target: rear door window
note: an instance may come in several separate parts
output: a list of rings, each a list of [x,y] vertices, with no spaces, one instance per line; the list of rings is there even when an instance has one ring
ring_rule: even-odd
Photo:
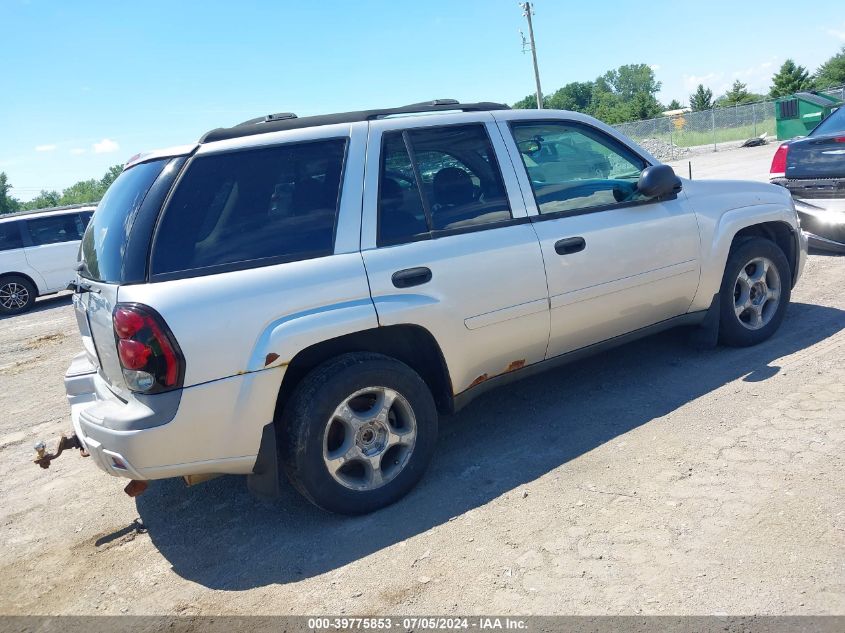
[[[243,268],[325,256],[333,253],[334,233],[341,185],[346,139],[331,139],[195,157],[178,184],[157,229],[151,264],[152,276],[183,276],[186,271],[200,271],[201,275],[234,268]]]
[[[509,220],[512,216],[502,177],[491,142],[483,125],[473,124],[412,129],[402,132],[391,132],[383,134],[382,157],[379,190],[379,245],[388,245]]]
[[[33,245],[38,246],[65,242],[79,240],[81,237],[80,228],[77,224],[75,215],[68,214],[38,218],[27,219],[25,225]]]
[[[20,221],[0,222],[0,252],[22,248],[23,246],[22,236],[20,228]]]

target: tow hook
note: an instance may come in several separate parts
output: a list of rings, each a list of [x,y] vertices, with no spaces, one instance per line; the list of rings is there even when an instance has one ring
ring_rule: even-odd
[[[46,453],[46,445],[44,441],[39,442],[34,446],[37,456],[34,462],[44,469],[49,468],[51,461],[58,457],[65,449],[70,449],[75,448],[80,450],[82,456],[86,457],[89,456],[77,436],[74,434],[69,437],[61,434],[55,453]]]

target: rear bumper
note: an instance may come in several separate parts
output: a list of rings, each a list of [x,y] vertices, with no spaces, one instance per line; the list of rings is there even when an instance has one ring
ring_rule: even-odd
[[[801,224],[802,230],[807,234],[810,246],[827,250],[842,250],[845,246],[845,199],[814,199],[810,200],[794,198],[795,205]]]
[[[272,421],[276,397],[281,379],[280,370],[237,376],[184,389],[178,396],[177,409],[171,417],[166,410],[172,401],[153,399],[123,401],[114,395],[83,353],[74,358],[65,376],[65,384],[74,431],[98,467],[111,475],[141,480],[214,473],[247,474],[252,472],[260,444],[263,427]]]

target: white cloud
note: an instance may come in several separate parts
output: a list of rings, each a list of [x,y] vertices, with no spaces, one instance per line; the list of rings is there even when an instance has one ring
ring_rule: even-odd
[[[830,28],[825,30],[828,34],[841,41],[845,41],[845,21],[842,24],[842,29]]]
[[[54,144],[42,144],[44,145],[39,145],[34,148],[36,152],[51,152],[55,150],[57,146]]]
[[[685,88],[689,91],[694,91],[700,83],[707,87],[711,87],[716,82],[722,80],[724,74],[711,72],[704,75],[683,75],[683,80]]]
[[[84,154],[86,150],[82,148],[74,148],[70,150],[70,153],[74,155],[79,155]]]
[[[119,150],[119,144],[116,142],[108,138],[104,138],[104,139],[97,143],[93,143],[93,149],[94,153],[111,153]]]
[[[700,83],[712,90],[716,98],[729,90],[733,83],[737,79],[746,84],[749,91],[759,93],[766,93],[777,64],[773,57],[766,61],[754,66],[728,72],[711,72],[701,75],[683,75],[684,88],[691,93]]]

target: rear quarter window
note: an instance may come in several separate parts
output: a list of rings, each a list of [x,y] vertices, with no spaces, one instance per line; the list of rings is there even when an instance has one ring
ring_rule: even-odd
[[[180,180],[164,212],[155,236],[151,264],[151,277],[160,279],[195,275],[325,256],[333,253],[334,235],[346,144],[346,139],[330,139],[195,157]]]

